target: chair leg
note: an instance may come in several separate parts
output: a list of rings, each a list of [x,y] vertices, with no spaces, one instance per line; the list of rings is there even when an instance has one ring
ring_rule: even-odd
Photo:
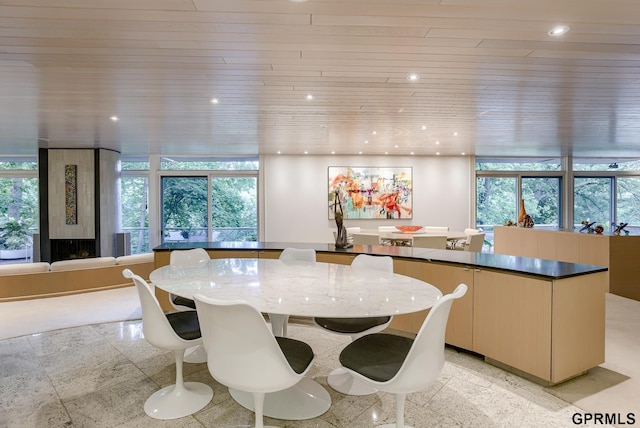
[[[255,428],[264,428],[263,413],[264,405],[265,393],[261,393],[253,392],[254,401],[255,423]]]
[[[175,384],[164,387],[150,396],[146,401],[144,407],[145,413],[149,416],[155,419],[175,419],[184,417],[192,414],[204,408],[211,400],[213,396],[213,390],[208,385],[197,382],[189,382],[185,383],[183,377],[183,369],[184,349],[174,350],[176,377]]]
[[[405,428],[404,421],[404,411],[406,394],[398,393],[396,395],[396,428]]]
[[[184,391],[183,367],[185,350],[181,349],[179,350],[174,350],[175,363],[176,369],[176,379],[174,391],[178,394]]]

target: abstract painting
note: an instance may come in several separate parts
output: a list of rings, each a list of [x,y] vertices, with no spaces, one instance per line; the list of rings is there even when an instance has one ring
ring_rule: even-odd
[[[329,219],[334,219],[334,209],[336,192],[338,192],[342,206],[344,219],[412,219],[412,167],[347,167],[333,166],[328,168],[328,207]]]

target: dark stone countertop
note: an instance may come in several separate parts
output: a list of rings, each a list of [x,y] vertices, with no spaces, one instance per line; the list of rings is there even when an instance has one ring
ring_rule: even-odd
[[[154,248],[154,252],[200,248],[211,250],[280,250],[289,247],[313,249],[320,253],[388,255],[398,258],[404,258],[434,262],[527,275],[551,280],[607,271],[606,267],[555,261],[542,259],[485,253],[410,247],[371,245],[355,245],[348,249],[336,249],[334,244],[320,243],[253,242],[190,242],[166,243]]]

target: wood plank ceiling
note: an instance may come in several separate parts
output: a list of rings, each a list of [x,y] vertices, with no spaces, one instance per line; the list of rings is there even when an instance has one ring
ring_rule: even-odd
[[[168,155],[295,154],[365,154],[416,155],[557,156],[640,157],[640,2],[633,0],[309,0],[305,2],[281,0],[0,0],[0,154],[35,154],[38,147],[59,148],[104,147],[129,155],[164,154]],[[556,25],[570,26],[570,32],[558,38],[547,34]],[[406,78],[413,72],[421,77],[414,82]]]

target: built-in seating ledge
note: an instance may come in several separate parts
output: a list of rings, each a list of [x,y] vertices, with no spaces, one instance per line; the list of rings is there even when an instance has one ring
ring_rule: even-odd
[[[131,286],[132,282],[122,277],[122,270],[128,268],[144,278],[148,277],[154,266],[154,253],[146,253],[116,257],[103,257],[58,261],[51,263],[43,262],[0,265],[0,302],[23,300],[37,298],[52,297]]]

